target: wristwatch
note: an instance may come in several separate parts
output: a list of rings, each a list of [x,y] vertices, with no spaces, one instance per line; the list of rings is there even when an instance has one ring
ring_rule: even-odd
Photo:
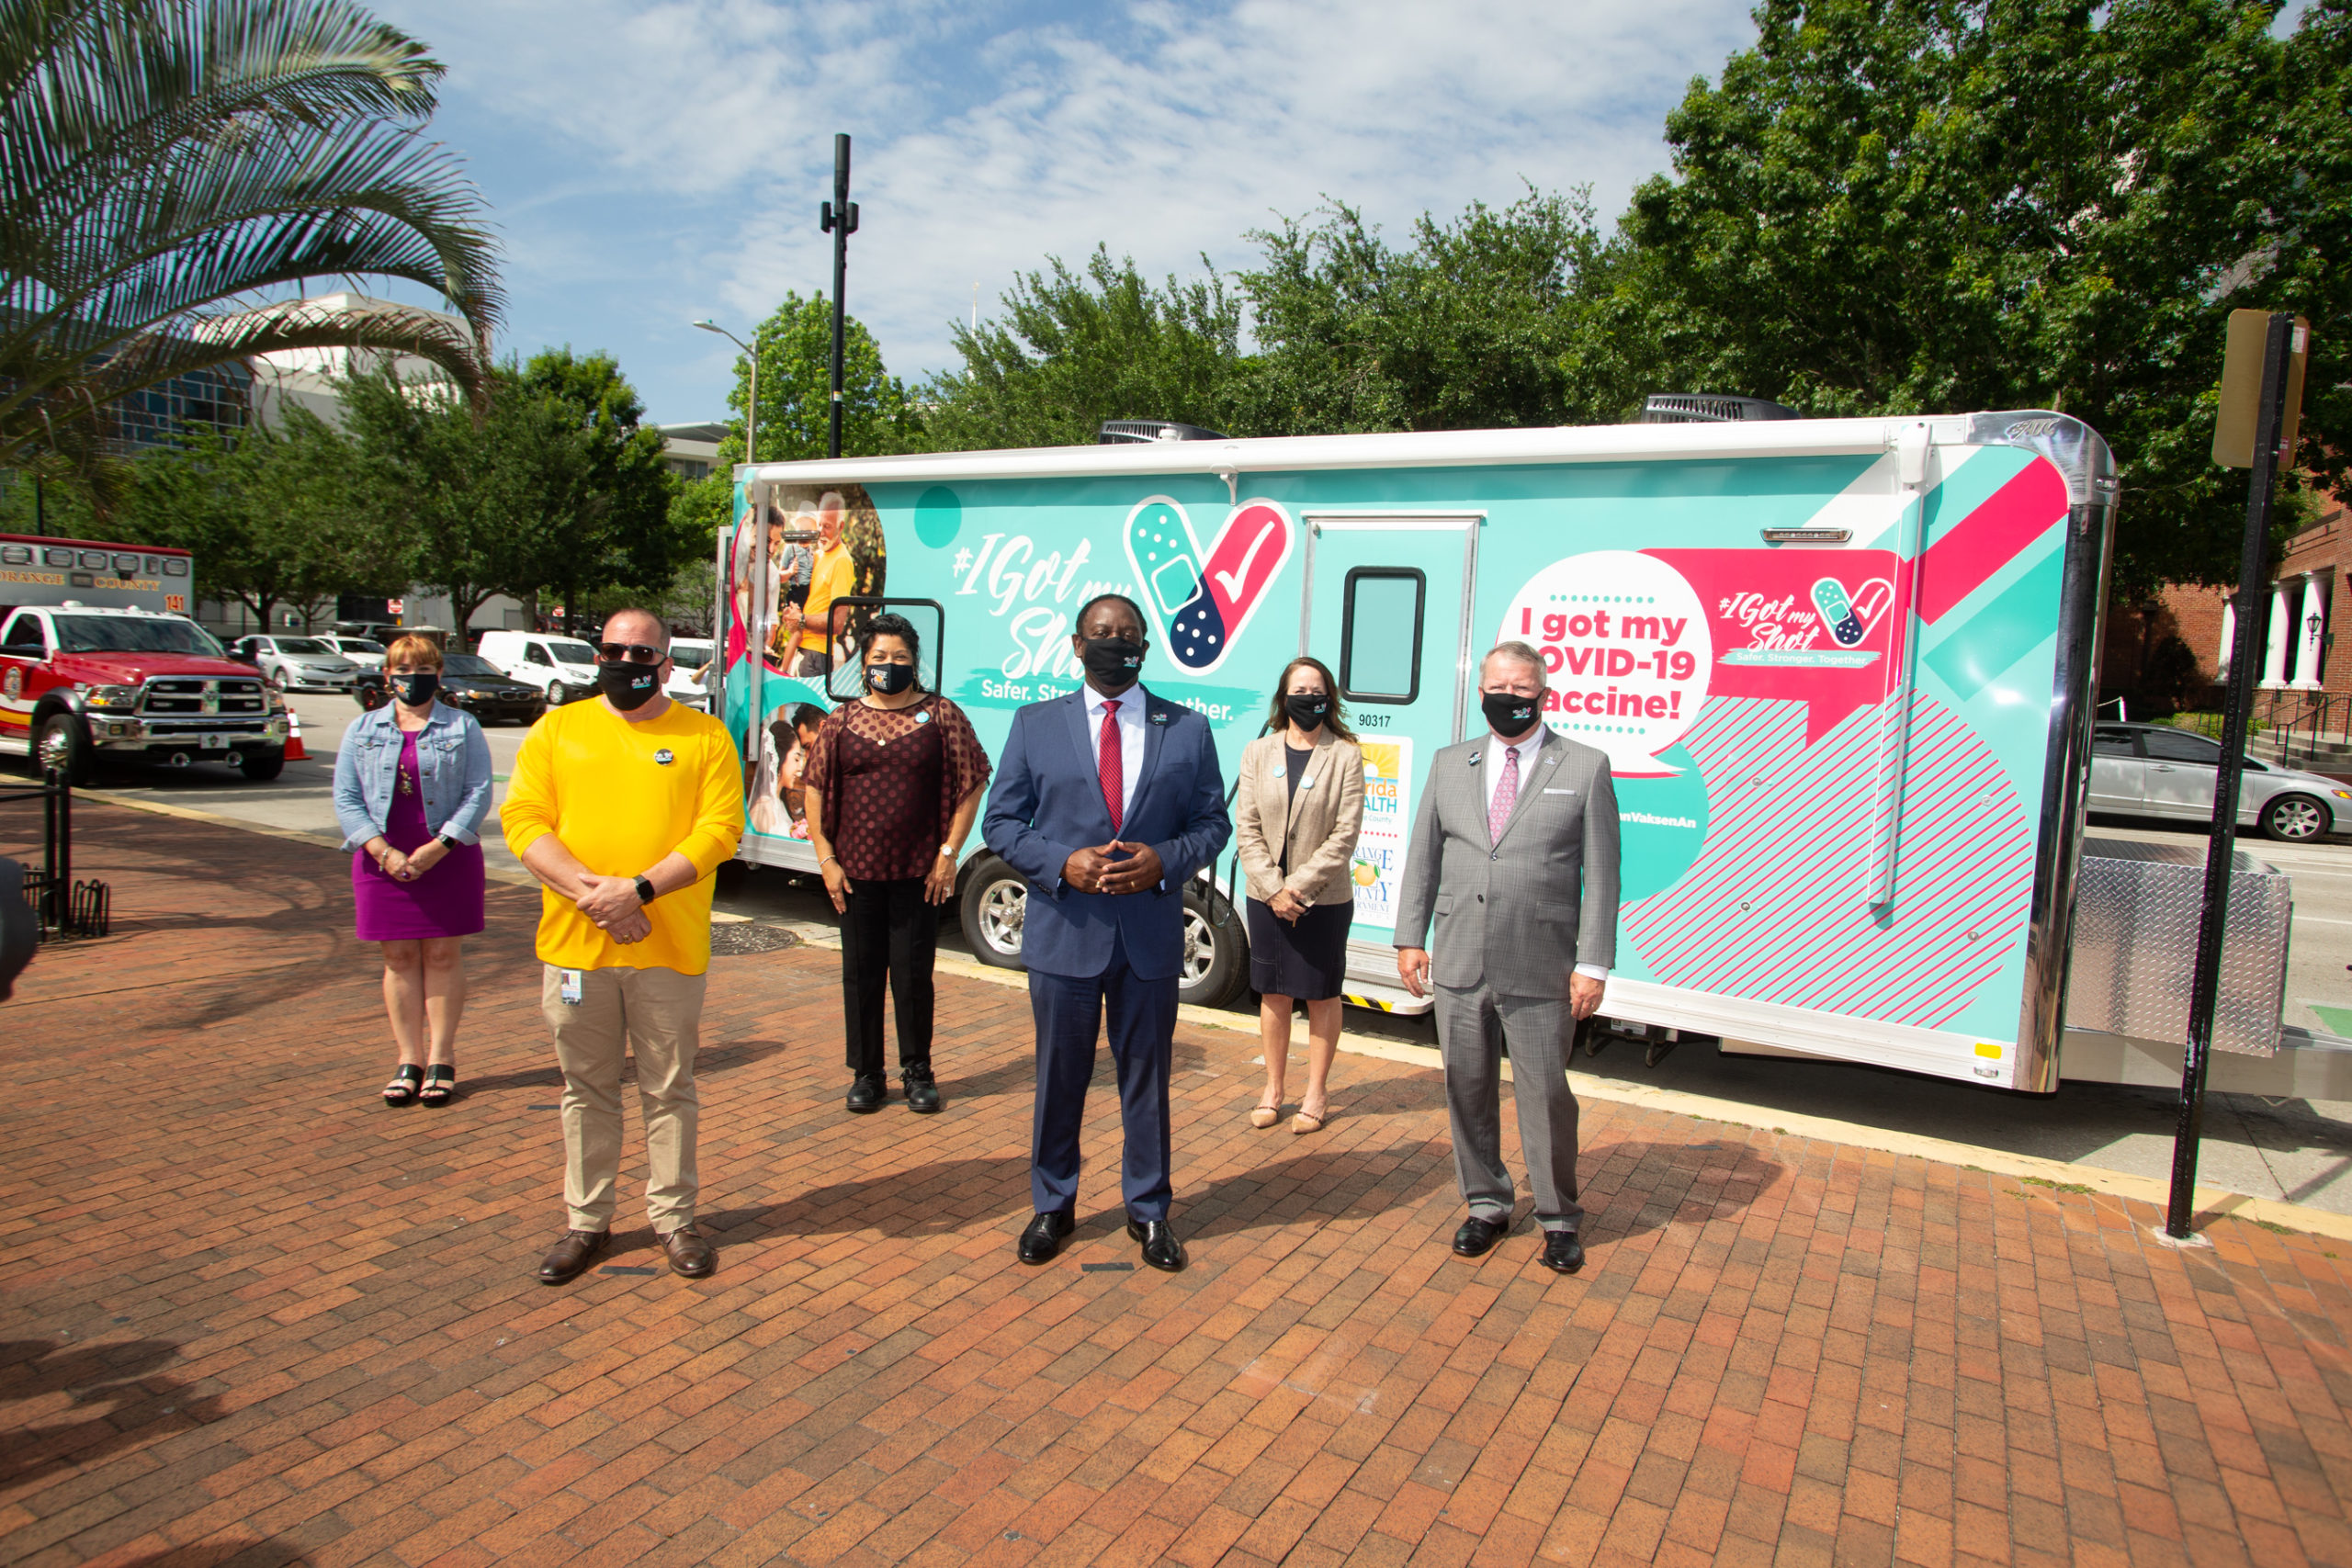
[[[649,904],[654,900],[657,896],[656,890],[647,876],[640,874],[634,879],[634,885],[641,906]]]
[[[446,832],[435,835],[436,840],[447,850],[453,852],[458,848],[462,847],[458,841]]]
[[[944,843],[940,846],[939,852],[940,855],[953,860],[957,854],[957,849],[953,844]]]

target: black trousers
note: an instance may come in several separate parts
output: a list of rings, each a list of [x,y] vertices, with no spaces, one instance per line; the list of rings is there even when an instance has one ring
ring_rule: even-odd
[[[843,943],[842,985],[848,1067],[854,1076],[887,1077],[883,1035],[884,993],[887,979],[895,1010],[901,1070],[930,1067],[934,1010],[933,971],[937,940],[938,910],[924,899],[922,878],[887,881],[854,879],[842,925]]]

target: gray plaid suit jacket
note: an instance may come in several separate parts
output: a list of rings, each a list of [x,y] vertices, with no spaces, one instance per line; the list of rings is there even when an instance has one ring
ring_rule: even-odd
[[[1548,732],[1521,782],[1520,797],[1498,841],[1489,837],[1484,770],[1490,735],[1442,749],[1433,760],[1409,842],[1393,939],[1396,946],[1429,949],[1434,983],[1460,990],[1480,986],[1508,996],[1564,997],[1576,963],[1613,966],[1620,869],[1620,820],[1605,752]]]

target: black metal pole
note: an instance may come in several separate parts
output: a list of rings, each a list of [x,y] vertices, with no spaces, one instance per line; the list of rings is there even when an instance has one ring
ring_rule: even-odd
[[[848,238],[858,227],[858,207],[849,199],[851,171],[851,136],[838,132],[835,139],[834,195],[830,202],[820,203],[820,231],[832,233],[834,240],[828,457],[841,457],[844,366],[846,246]]]
[[[2289,369],[2292,316],[2275,312],[2269,319],[2250,479],[2227,691],[2215,786],[2165,1230],[2169,1237],[2189,1237],[2205,1089],[2227,913],[2244,752],[2256,677],[2258,637],[2266,618],[2258,610],[2267,581],[2268,533],[2278,458],[2278,445]]]

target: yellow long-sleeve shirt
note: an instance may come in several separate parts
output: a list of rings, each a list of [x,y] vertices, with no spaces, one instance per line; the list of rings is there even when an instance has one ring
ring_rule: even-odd
[[[633,724],[616,716],[601,699],[588,699],[548,713],[525,738],[500,815],[507,846],[517,854],[550,832],[592,873],[634,877],[676,851],[700,873],[698,880],[646,906],[652,933],[638,944],[617,944],[567,899],[546,889],[536,949],[542,962],[566,968],[668,967],[691,976],[707,972],[710,954],[710,915],[718,864],[734,855],[742,831],[744,805],[740,758],[723,726],[712,716],[674,703],[658,716]]]

